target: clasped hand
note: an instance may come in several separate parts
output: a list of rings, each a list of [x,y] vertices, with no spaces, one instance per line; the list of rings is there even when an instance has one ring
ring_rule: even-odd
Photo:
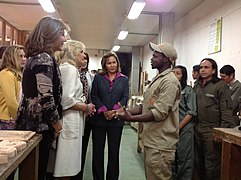
[[[109,120],[113,120],[111,119],[116,118],[116,116],[117,110],[109,110],[105,112],[104,111],[104,115],[105,119]]]
[[[87,112],[86,110],[87,115],[91,116],[96,112],[95,105],[91,103],[90,103],[88,104],[87,105]]]

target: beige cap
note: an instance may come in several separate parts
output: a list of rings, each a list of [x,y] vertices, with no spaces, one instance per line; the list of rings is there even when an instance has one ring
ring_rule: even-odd
[[[166,42],[162,43],[157,45],[151,42],[149,44],[151,50],[152,50],[162,53],[167,57],[168,57],[170,61],[174,64],[176,59],[177,59],[177,52],[175,48],[170,44]]]

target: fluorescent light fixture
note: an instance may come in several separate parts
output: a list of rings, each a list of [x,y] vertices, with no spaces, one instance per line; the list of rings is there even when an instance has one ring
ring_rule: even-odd
[[[52,0],[38,0],[40,4],[44,10],[45,11],[51,13],[55,12],[55,9],[51,1]]]
[[[119,45],[115,45],[112,49],[112,51],[117,51],[121,48],[120,47]]]
[[[139,17],[139,16],[144,7],[145,7],[146,3],[145,4],[144,0],[136,0],[132,5],[132,6],[127,17],[129,19],[133,19],[131,20],[136,19]]]
[[[123,30],[121,31],[120,32],[118,36],[119,41],[120,40],[124,40],[128,34],[128,31]]]

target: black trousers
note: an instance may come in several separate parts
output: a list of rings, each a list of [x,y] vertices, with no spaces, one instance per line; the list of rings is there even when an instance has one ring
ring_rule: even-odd
[[[93,157],[92,161],[93,179],[96,180],[104,180],[104,153],[106,138],[107,136],[108,152],[108,158],[106,180],[118,180],[119,174],[119,153],[123,126],[119,127],[108,127],[110,126],[105,127],[97,126],[93,125],[92,128],[93,149]]]
[[[46,173],[47,167],[48,162],[49,154],[54,137],[54,135],[53,131],[44,131],[39,133],[43,134],[42,135],[42,139],[39,145],[39,159],[38,176],[38,180],[45,180]]]
[[[89,139],[92,127],[90,121],[90,120],[86,121],[85,123],[84,136],[82,138],[82,155],[81,170],[76,176],[71,177],[71,180],[81,180],[83,179],[83,175],[85,163],[87,150],[89,141]]]

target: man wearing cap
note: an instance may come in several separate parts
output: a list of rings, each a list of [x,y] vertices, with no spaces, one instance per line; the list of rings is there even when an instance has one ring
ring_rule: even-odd
[[[153,50],[153,56],[151,59],[151,63],[152,69],[158,69],[159,72],[149,85],[144,94],[144,99],[142,105],[137,106],[129,110],[125,110],[123,109],[118,111],[118,117],[126,121],[143,122],[143,137],[145,161],[145,168],[146,178],[149,180],[155,180],[172,179],[172,166],[175,156],[176,144],[179,137],[179,129],[178,131],[179,119],[178,114],[181,88],[180,84],[172,70],[177,58],[177,53],[174,47],[168,43],[165,42],[157,45],[149,42],[150,49]]]

